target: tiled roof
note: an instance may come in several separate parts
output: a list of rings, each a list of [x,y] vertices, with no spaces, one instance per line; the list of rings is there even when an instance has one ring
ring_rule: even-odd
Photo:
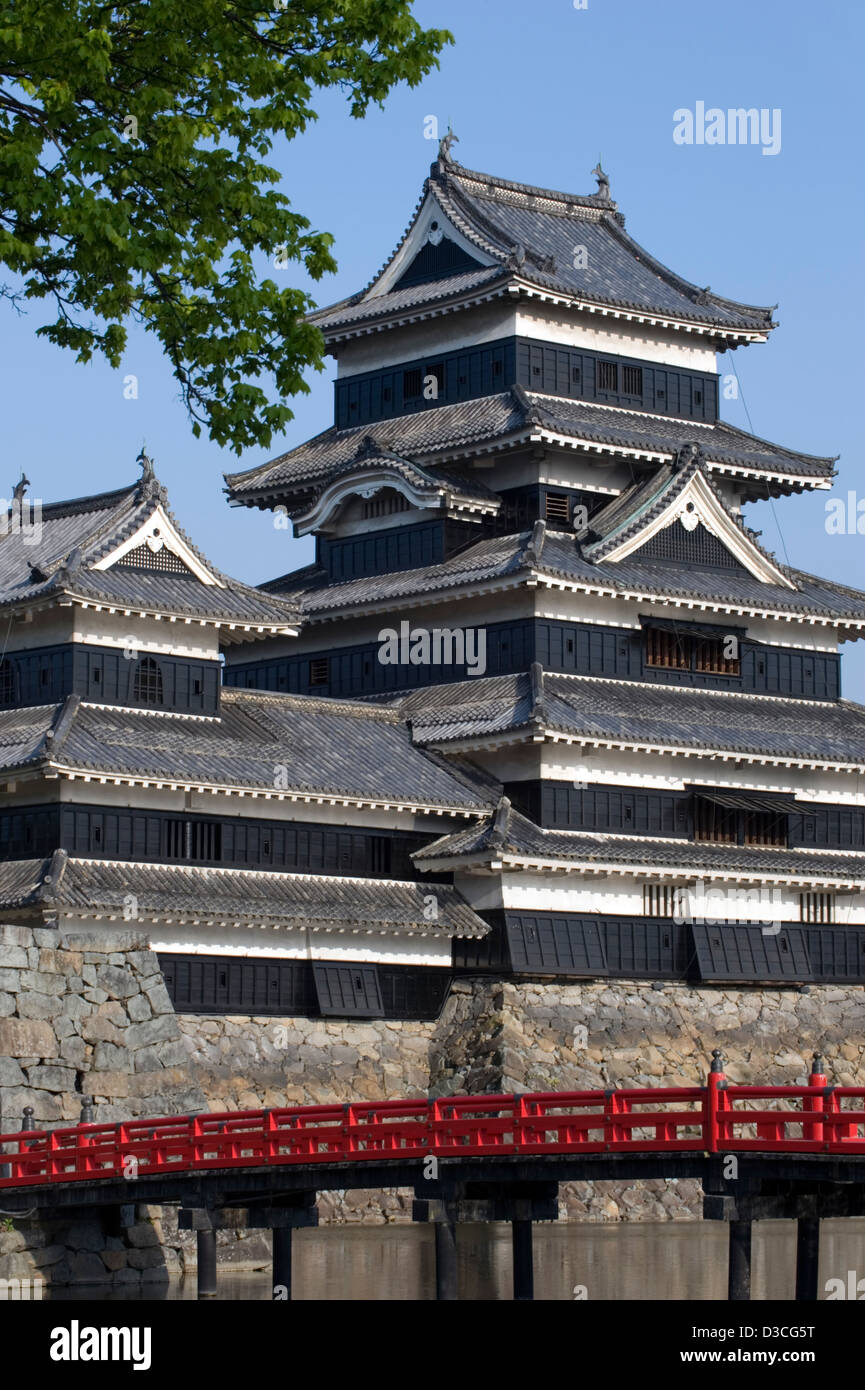
[[[624,231],[624,219],[607,194],[573,195],[508,181],[461,167],[445,149],[432,167],[412,223],[393,255],[403,247],[429,191],[454,226],[493,265],[484,270],[468,271],[378,295],[374,292],[379,275],[367,289],[335,305],[316,311],[312,319],[327,333],[368,318],[372,320],[474,291],[505,275],[511,283],[529,284],[591,304],[608,305],[702,325],[733,335],[735,330],[765,333],[773,326],[771,309],[739,303],[697,287],[658,262]],[[577,245],[586,249],[583,257],[574,256]]]
[[[531,533],[483,539],[441,563],[330,584],[325,570],[310,566],[268,582],[267,590],[287,597],[308,621],[368,608],[379,609],[416,596],[482,588],[523,581],[532,573],[633,596],[680,598],[731,611],[792,613],[815,617],[856,628],[865,623],[865,593],[788,567],[771,557],[773,563],[796,587],[792,589],[759,580],[743,568],[702,568],[673,561],[640,559],[639,553],[622,561],[595,564],[584,558],[574,533],[551,531],[542,521],[535,527],[543,543],[532,546]]]
[[[779,478],[830,479],[833,475],[833,458],[799,453],[746,433],[722,421],[706,425],[647,412],[643,413],[535,393],[516,386],[507,392],[439,406],[384,421],[339,430],[334,427],[269,462],[246,471],[225,475],[229,496],[248,505],[269,504],[295,496],[302,499],[354,457],[360,444],[368,435],[403,458],[428,466],[436,459],[441,467],[450,456],[483,451],[504,443],[526,442],[542,433],[656,459],[672,459],[685,444],[698,442],[707,460],[730,472],[765,473]]]
[[[436,864],[454,859],[477,863],[487,863],[509,857],[551,861],[568,860],[591,865],[632,865],[661,870],[680,869],[710,873],[727,872],[758,875],[769,874],[816,880],[834,879],[865,884],[865,856],[695,843],[685,840],[646,839],[598,833],[542,829],[503,801],[503,806],[490,820],[444,836],[414,853],[413,858],[421,868],[434,868]]]
[[[54,767],[147,781],[306,794],[473,814],[489,806],[489,793],[477,786],[465,770],[449,768],[443,759],[415,747],[399,712],[353,703],[229,688],[222,689],[220,718],[202,719],[83,704],[73,695],[61,706],[48,706],[33,710],[0,712],[0,770]]]
[[[501,508],[501,498],[480,480],[421,465],[379,444],[373,435],[367,435],[352,458],[335,466],[317,486],[311,500],[304,506],[303,511],[309,514],[329,487],[356,478],[360,489],[369,474],[395,475],[407,482],[415,492],[419,492],[436,499],[442,498],[448,506],[467,506],[489,513],[496,513]]]
[[[419,303],[431,304],[460,298],[466,294],[507,283],[510,273],[506,267],[498,264],[475,270],[465,271],[437,280],[386,292],[371,299],[363,299],[363,294],[351,296],[335,304],[314,312],[309,317],[323,332],[367,321],[374,321],[410,309]]]
[[[132,610],[197,617],[212,622],[236,623],[286,633],[297,626],[298,614],[288,603],[224,575],[196,549],[169,510],[167,494],[151,475],[132,486],[104,494],[45,505],[31,517],[26,498],[22,525],[14,518],[0,538],[0,608],[66,596],[127,606]],[[96,565],[144,525],[160,505],[191,554],[218,582],[206,585],[190,572],[173,572],[116,563],[106,570],[96,569]]]
[[[452,886],[349,878],[70,858],[60,849],[49,859],[0,863],[0,911],[32,909],[80,915],[123,915],[131,894],[136,900],[136,920],[161,920],[244,924],[278,929],[309,928],[313,931],[375,932],[446,937],[480,937],[490,930]],[[435,915],[431,917],[429,897],[435,898]]]
[[[543,673],[539,681],[535,667],[531,673],[478,679],[413,692],[400,703],[400,713],[411,720],[415,742],[436,747],[463,740],[483,741],[504,731],[546,729],[600,743],[717,750],[736,753],[857,765],[865,763],[865,707],[848,701],[831,702],[748,695],[600,678]]]
[[[282,494],[303,493],[329,477],[335,469],[355,457],[359,444],[369,435],[381,445],[414,462],[428,462],[436,455],[469,451],[524,431],[527,425],[525,406],[512,391],[479,397],[452,405],[443,405],[385,421],[338,430],[333,427],[273,460],[250,470],[225,475],[228,492],[237,500],[254,502],[267,497],[277,501]]]

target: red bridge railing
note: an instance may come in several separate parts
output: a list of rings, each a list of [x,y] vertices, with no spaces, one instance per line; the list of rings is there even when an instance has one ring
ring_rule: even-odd
[[[436,1157],[456,1158],[608,1153],[743,1152],[747,1151],[865,1155],[865,1087],[831,1087],[816,1071],[805,1086],[741,1086],[730,1083],[720,1071],[712,1071],[705,1086],[460,1097],[277,1108],[148,1119],[109,1124],[89,1123],[51,1131],[31,1130],[0,1136],[0,1184],[0,1188],[236,1168]]]

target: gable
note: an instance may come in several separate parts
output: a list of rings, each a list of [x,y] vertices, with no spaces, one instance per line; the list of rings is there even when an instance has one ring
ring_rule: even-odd
[[[156,571],[183,575],[192,578],[196,577],[180,557],[164,546],[155,551],[144,542],[127,552],[115,565],[114,568],[129,568]]]
[[[207,565],[177,528],[163,506],[159,504],[135,530],[94,564],[92,569],[105,572],[113,567],[143,570],[156,570],[164,573],[185,574],[208,586],[224,587],[224,583]]]
[[[392,287],[396,290],[470,271],[484,269],[483,264],[450,238],[444,236],[437,242],[427,241]]]
[[[634,561],[651,560],[673,561],[701,567],[743,569],[741,563],[724,544],[720,538],[712,533],[700,522],[691,530],[687,530],[678,519],[654,535],[642,546],[633,551],[629,558]]]

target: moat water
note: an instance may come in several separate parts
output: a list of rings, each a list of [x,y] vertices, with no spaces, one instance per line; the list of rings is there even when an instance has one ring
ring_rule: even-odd
[[[726,1226],[720,1223],[536,1225],[534,1243],[535,1297],[539,1300],[726,1300]],[[360,1227],[327,1227],[294,1233],[293,1297],[298,1300],[423,1300],[435,1297],[433,1232],[429,1226],[392,1225]],[[506,1300],[512,1298],[510,1226],[466,1225],[458,1228],[458,1267],[460,1298],[467,1300]],[[792,1300],[794,1291],[796,1223],[765,1221],[753,1225],[752,1299]],[[849,1270],[865,1281],[865,1219],[824,1221],[821,1226],[820,1297],[826,1299],[825,1282],[836,1277],[849,1284]],[[197,1296],[195,1274],[164,1286],[146,1285],[139,1291],[108,1294],[95,1288],[55,1291],[53,1298],[94,1299],[194,1300]],[[271,1300],[270,1270],[242,1274],[225,1267],[219,1269],[217,1300]]]

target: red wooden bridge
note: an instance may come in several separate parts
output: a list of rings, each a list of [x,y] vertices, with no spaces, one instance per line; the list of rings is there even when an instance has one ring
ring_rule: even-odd
[[[705,1085],[412,1099],[175,1116],[0,1134],[0,1186],[7,1215],[36,1211],[48,1219],[93,1208],[117,1214],[130,1202],[180,1205],[180,1227],[198,1231],[200,1295],[216,1288],[216,1231],[226,1224],[273,1230],[274,1286],[291,1289],[291,1230],[317,1224],[317,1192],[348,1188],[414,1187],[413,1218],[435,1224],[437,1297],[456,1298],[456,1230],[459,1220],[510,1220],[513,1228],[515,1297],[532,1297],[532,1222],[557,1219],[559,1182],[691,1178],[703,1183],[703,1216],[729,1223],[729,1297],[750,1297],[751,1221],[771,1217],[798,1220],[797,1300],[816,1299],[820,1217],[865,1215],[865,1087],[831,1086],[817,1057],[807,1085],[755,1086],[730,1082],[717,1051]]]
[[[373,1159],[470,1158],[569,1154],[701,1152],[707,1154],[755,1152],[801,1154],[865,1155],[865,1087],[830,1087],[819,1073],[805,1086],[747,1086],[730,1084],[721,1073],[710,1073],[706,1086],[477,1096],[277,1108],[143,1119],[111,1124],[83,1124],[51,1131],[33,1130],[0,1135],[9,1176],[0,1178],[0,1187],[18,1187],[109,1178],[276,1165],[361,1164]]]

